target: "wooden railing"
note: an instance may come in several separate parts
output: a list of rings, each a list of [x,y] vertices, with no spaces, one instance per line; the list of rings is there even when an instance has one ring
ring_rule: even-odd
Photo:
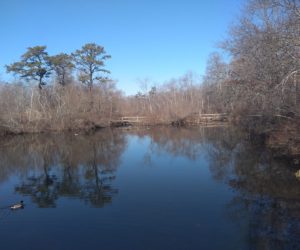
[[[137,124],[141,124],[148,123],[146,122],[150,119],[148,117],[140,116],[126,116],[122,117],[112,120],[111,123],[113,125],[121,126],[126,125]]]
[[[191,114],[185,118],[172,122],[172,124],[177,122],[182,123],[180,122],[194,123],[198,124],[216,121],[226,120],[227,116],[229,116],[225,113],[209,114],[205,114],[193,113],[195,114]],[[136,125],[140,124],[141,125],[151,124],[151,118],[146,116],[124,116],[112,120],[110,124],[117,126]],[[152,123],[156,123],[152,121]]]
[[[135,116],[132,116],[128,117],[121,117],[120,121],[125,122],[131,122],[135,123],[135,122],[137,123],[146,121],[148,119],[147,117]]]

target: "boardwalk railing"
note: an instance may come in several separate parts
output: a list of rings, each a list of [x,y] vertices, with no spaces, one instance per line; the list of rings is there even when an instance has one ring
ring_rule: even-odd
[[[147,117],[135,116],[131,116],[129,117],[121,117],[121,121],[124,122],[137,123],[144,122],[148,119]]]
[[[140,116],[125,116],[123,117],[122,117],[115,119],[111,121],[111,124],[117,126],[123,126],[137,124],[145,124],[147,123],[149,119],[148,117]]]
[[[229,115],[226,113],[214,113],[210,114],[204,113],[196,113],[189,115],[191,116],[206,117],[225,117],[223,116],[227,117]]]
[[[176,124],[200,124],[212,122],[226,121],[228,116],[226,113],[208,114],[204,114],[194,113],[184,118],[169,122],[169,123]],[[111,125],[116,126],[138,125],[146,125],[151,123],[151,117],[143,116],[124,116],[115,119],[111,121]],[[152,124],[156,124],[155,123],[152,119]],[[168,121],[166,121],[167,125]]]
[[[211,123],[219,124],[227,121],[228,119],[228,114],[224,113],[216,113],[210,114],[204,113],[193,113],[184,118],[179,120],[177,123],[180,124],[192,125],[193,124],[197,125],[198,124],[213,124]]]

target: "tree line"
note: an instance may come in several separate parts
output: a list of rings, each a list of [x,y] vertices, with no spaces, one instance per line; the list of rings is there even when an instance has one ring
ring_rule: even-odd
[[[107,79],[107,77],[99,76],[99,72],[110,73],[109,71],[104,68],[106,60],[112,57],[107,54],[103,47],[94,43],[88,43],[69,55],[65,53],[60,53],[56,55],[50,56],[46,50],[46,46],[41,46],[29,47],[25,53],[21,56],[21,60],[10,65],[6,65],[7,72],[15,74],[28,81],[32,80],[37,82],[40,89],[46,84],[46,79],[53,73],[55,76],[57,83],[63,86],[67,85],[71,80],[72,71],[76,68],[79,73],[78,80],[82,83],[86,85],[91,89],[93,86],[95,81],[102,81]]]
[[[12,73],[17,76],[19,80],[11,83],[4,83],[0,84],[0,132],[7,133],[37,132],[75,129],[76,130],[83,129],[87,130],[98,127],[107,126],[118,103],[117,99],[121,96],[120,92],[115,87],[115,82],[111,80],[108,76],[110,72],[105,68],[105,62],[112,57],[106,53],[104,47],[94,43],[87,43],[77,50],[70,54],[62,53],[55,55],[49,55],[46,46],[41,46],[29,47],[18,61],[6,66],[7,73]]]
[[[232,121],[253,134],[265,139],[265,143],[275,150],[278,154],[299,156],[300,152],[299,138],[300,112],[300,45],[299,41],[300,33],[300,2],[296,0],[248,0],[245,5],[241,15],[231,27],[227,38],[219,44],[221,52],[225,52],[230,60],[224,60],[221,53],[213,53],[209,58],[203,83],[204,87],[204,95],[211,100],[211,107],[215,110],[229,113]]]
[[[220,47],[230,58],[229,62],[225,62],[219,53],[213,53],[208,60],[206,74],[204,80],[204,85],[206,85],[206,92],[214,102],[215,109],[219,110],[223,110],[237,115],[242,114],[259,114],[265,116],[273,116],[275,115],[292,118],[300,115],[299,101],[300,101],[299,85],[300,75],[300,45],[299,41],[300,29],[300,2],[296,0],[249,0],[247,3],[240,17],[230,29],[228,38],[220,43]]]
[[[161,85],[151,88],[146,91],[138,93],[135,98],[128,99],[136,113],[147,114],[153,113],[174,119],[183,118],[194,113],[227,113],[232,121],[242,126],[268,130],[272,124],[276,125],[284,121],[291,123],[297,123],[300,115],[300,89],[299,85],[300,77],[300,2],[296,0],[247,0],[240,16],[230,28],[227,38],[219,42],[218,52],[212,52],[208,59],[205,74],[201,80],[191,74],[187,74],[177,79],[173,79]]]

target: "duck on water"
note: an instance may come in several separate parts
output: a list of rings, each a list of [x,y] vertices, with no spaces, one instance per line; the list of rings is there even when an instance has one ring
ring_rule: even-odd
[[[10,206],[11,211],[12,210],[23,209],[24,207],[24,203],[21,199],[20,203],[14,204]]]

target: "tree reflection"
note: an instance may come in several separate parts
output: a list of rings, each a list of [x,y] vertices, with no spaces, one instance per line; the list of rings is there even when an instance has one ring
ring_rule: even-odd
[[[57,182],[57,177],[54,175],[50,175],[48,171],[48,167],[44,165],[43,170],[45,171],[41,174],[37,176],[29,176],[21,185],[16,187],[15,190],[20,193],[26,195],[30,195],[32,198],[33,202],[38,204],[40,208],[41,207],[55,207],[55,202],[58,197]]]
[[[149,149],[151,153],[148,153],[146,158],[148,162],[152,162],[150,158],[149,160],[149,156],[154,153],[157,154],[161,154],[162,152],[166,152],[174,156],[183,156],[187,158],[192,160],[196,160],[203,151],[203,146],[206,140],[206,136],[211,133],[213,133],[214,128],[201,128],[197,127],[185,128],[169,127],[164,126],[160,127],[153,127],[146,130],[144,129],[130,131],[129,132],[142,138],[146,136],[151,139]]]
[[[58,197],[72,197],[81,199],[95,207],[101,207],[112,201],[113,195],[117,193],[117,189],[113,188],[112,182],[115,178],[115,171],[119,165],[120,156],[126,146],[124,134],[116,130],[113,131],[108,129],[91,135],[74,136],[73,134],[69,134],[53,136],[28,136],[16,137],[1,143],[2,147],[0,151],[0,157],[3,156],[3,161],[1,164],[0,176],[4,178],[13,172],[18,171],[21,176],[21,183],[15,187],[16,192],[33,197],[32,201],[40,207],[55,207]]]
[[[259,144],[241,137],[236,140],[221,133],[217,142],[212,142],[210,149],[210,169],[216,179],[227,183],[236,191],[236,196],[228,205],[231,218],[238,223],[248,223],[248,237],[250,249],[296,249],[300,244],[300,183],[294,176],[294,170],[286,160],[274,159],[271,153]]]
[[[254,140],[247,135],[233,128],[161,128],[158,127],[147,130],[138,130],[130,132],[142,137],[146,136],[150,138],[150,151],[153,152],[147,154],[147,161],[152,162],[148,158],[151,153],[159,154],[166,153],[176,156],[182,156],[191,160],[196,160],[202,155],[206,156],[209,163],[210,170],[214,179],[227,183],[234,190],[235,196],[228,205],[228,213],[233,221],[243,227],[247,228],[250,249],[296,249],[300,244],[300,181],[297,180],[294,175],[295,170],[286,161],[277,159],[258,142]]]
[[[31,196],[33,201],[41,207],[55,207],[58,197],[72,197],[81,199],[91,205],[97,207],[101,207],[112,201],[112,196],[119,191],[112,186],[115,177],[115,171],[119,164],[120,156],[126,146],[125,136],[129,133],[150,139],[150,146],[146,156],[147,161],[151,162],[151,155],[168,153],[174,156],[181,156],[196,161],[202,156],[207,157],[212,176],[218,181],[227,183],[233,190],[235,196],[228,205],[228,214],[233,221],[247,228],[250,249],[296,249],[300,244],[300,183],[294,175],[295,170],[287,162],[276,159],[261,145],[250,140],[247,135],[240,133],[235,128],[177,128],[156,127],[148,129],[135,129],[125,133],[120,130],[105,130],[93,135],[79,136],[70,135],[48,136],[27,136],[15,137],[0,143],[0,181],[6,179],[9,175],[19,173],[23,182],[15,188],[17,192]]]
[[[86,182],[82,190],[81,197],[87,201],[90,201],[94,206],[101,207],[106,203],[111,203],[112,195],[118,191],[111,187],[111,181],[116,177],[113,173],[114,165],[110,165],[114,158],[107,157],[109,155],[106,149],[106,144],[100,143],[100,147],[96,147],[95,143],[92,143],[91,152],[91,157],[89,162],[88,160],[87,166],[85,170],[85,174]]]

